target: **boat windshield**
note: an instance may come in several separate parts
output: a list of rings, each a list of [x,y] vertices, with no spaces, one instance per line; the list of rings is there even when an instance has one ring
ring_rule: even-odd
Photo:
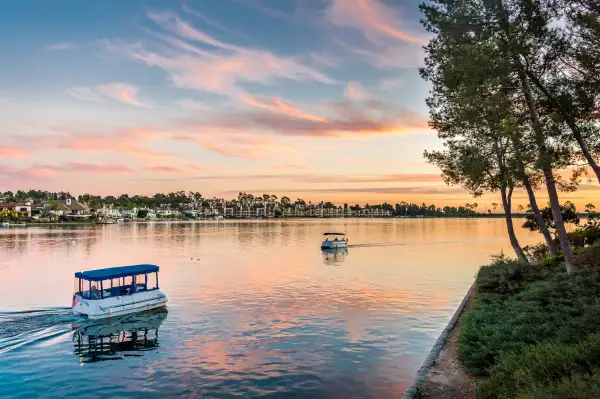
[[[158,272],[153,272],[149,273],[142,273],[133,275],[97,280],[90,280],[83,278],[75,277],[74,293],[86,299],[101,299],[129,295],[138,292],[158,289]]]

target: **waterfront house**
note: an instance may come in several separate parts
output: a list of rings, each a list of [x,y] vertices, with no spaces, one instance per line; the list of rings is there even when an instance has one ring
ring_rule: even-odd
[[[80,203],[74,199],[68,198],[65,200],[49,200],[48,202],[54,209],[50,212],[58,216],[63,216],[69,219],[78,220],[90,218],[91,214],[89,208]]]
[[[131,209],[121,209],[120,212],[120,216],[123,218],[127,219],[131,219],[133,220],[137,218],[138,210],[138,209],[139,208],[135,207]]]
[[[106,204],[102,206],[102,207],[95,210],[96,215],[101,219],[117,219],[121,217],[121,213],[118,209],[114,208],[112,204]]]
[[[199,214],[198,210],[190,207],[186,208],[184,208],[182,214],[183,212],[183,215],[189,218],[197,218]]]
[[[30,203],[18,202],[10,202],[6,203],[0,203],[0,212],[4,211],[7,212],[15,212],[17,217],[22,218],[26,218],[31,217],[32,213],[32,208]]]

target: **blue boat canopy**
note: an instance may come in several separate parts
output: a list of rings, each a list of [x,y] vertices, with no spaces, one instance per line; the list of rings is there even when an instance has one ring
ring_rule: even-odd
[[[91,281],[97,281],[130,276],[141,274],[150,273],[159,271],[159,266],[148,264],[140,264],[138,265],[123,266],[101,269],[93,270],[75,273],[75,277],[78,278]]]
[[[346,234],[344,233],[331,232],[327,232],[323,234],[324,236],[327,235],[337,235],[342,236]]]

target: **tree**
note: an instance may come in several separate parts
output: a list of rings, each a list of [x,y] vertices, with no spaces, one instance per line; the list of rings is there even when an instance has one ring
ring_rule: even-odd
[[[577,225],[581,222],[575,206],[572,202],[568,201],[561,205],[560,207],[562,219],[565,223],[572,223]],[[544,207],[541,211],[545,226],[549,229],[556,230],[556,222],[554,218],[554,215],[550,207]],[[539,231],[540,227],[536,219],[532,214],[529,208],[526,214],[526,220],[523,227],[533,231]]]
[[[554,128],[546,116],[540,113],[541,95],[532,81],[544,74],[548,63],[555,60],[548,57],[548,44],[554,36],[550,26],[554,17],[551,1],[507,0],[434,0],[420,6],[425,16],[424,25],[428,31],[436,35],[426,48],[428,57],[421,75],[434,83],[433,98],[427,101],[433,116],[447,113],[446,104],[450,100],[457,104],[453,111],[459,110],[462,118],[467,120],[479,117],[476,105],[491,101],[508,100],[521,108],[530,128],[531,134],[523,137],[531,140],[536,152],[536,165],[543,175],[568,273],[574,270],[573,255],[564,223],[561,217],[556,178],[554,172],[558,152],[552,144],[561,143],[555,138],[563,131]],[[512,138],[516,153],[521,151]],[[564,154],[568,154],[569,148],[563,147]]]
[[[141,219],[146,219],[148,217],[148,213],[149,213],[148,209],[139,209],[137,213],[137,217]]]
[[[477,123],[472,130],[463,130],[464,126],[457,120],[457,124],[447,124],[443,133],[453,138],[444,142],[445,151],[426,151],[424,155],[428,162],[435,164],[442,172],[442,178],[447,184],[460,185],[466,189],[475,197],[481,196],[485,192],[495,192],[499,191],[501,195],[507,230],[511,244],[520,262],[529,263],[521,247],[515,234],[511,211],[512,195],[517,183],[509,166],[508,158],[510,141],[502,137],[486,123]],[[466,208],[472,211],[473,205],[467,204]],[[433,118],[444,118],[444,116],[438,116],[434,115]],[[453,131],[455,127],[459,127],[459,131]]]

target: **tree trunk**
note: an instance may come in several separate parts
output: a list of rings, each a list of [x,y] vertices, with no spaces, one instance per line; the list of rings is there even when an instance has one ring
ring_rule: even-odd
[[[527,104],[538,150],[543,173],[545,178],[551,208],[555,222],[557,235],[559,239],[564,256],[567,273],[572,273],[575,269],[574,262],[574,257],[560,210],[560,206],[556,184],[553,174],[549,152],[547,148],[545,138],[540,123],[539,117],[535,103],[524,67],[519,60],[515,58],[515,65],[518,69],[519,78],[521,82],[523,96]]]
[[[594,172],[600,184],[600,167],[597,162],[593,158],[577,124],[572,116],[562,105],[546,88],[536,76],[532,74],[528,74],[532,79],[533,82],[553,104],[553,105],[559,109],[571,131],[587,162]]]
[[[596,161],[595,161],[590,153],[586,143],[585,142],[578,127],[574,124],[569,123],[574,136],[585,158],[597,177],[599,184],[600,182],[600,167]]]
[[[536,221],[540,227],[540,231],[543,235],[550,252],[551,256],[556,257],[557,253],[556,246],[549,230],[546,226],[537,203],[535,195],[528,174],[527,176],[521,154],[521,147],[514,136],[511,139],[515,148],[518,171],[524,186],[528,195],[530,205]]]
[[[557,257],[557,249],[551,234],[545,223],[544,219],[542,217],[539,207],[538,207],[534,192],[528,177],[525,177],[523,183],[528,195],[530,205],[536,221],[540,227],[540,231],[543,235],[552,257]]]
[[[507,195],[507,187],[503,186],[500,190],[507,228],[510,242],[517,256],[519,262],[524,264],[528,264],[529,262],[519,243],[515,233],[514,228],[511,211],[511,204],[512,198],[513,188],[510,188]]]

